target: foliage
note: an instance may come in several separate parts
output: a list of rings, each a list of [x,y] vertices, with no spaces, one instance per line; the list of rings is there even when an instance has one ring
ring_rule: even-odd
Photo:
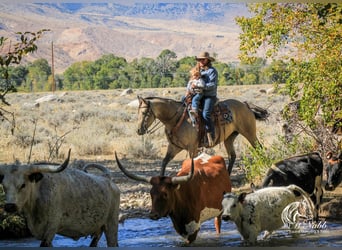
[[[145,158],[154,159],[158,158],[158,154],[157,149],[154,145],[149,137],[142,136],[142,143],[139,143],[133,142],[128,146],[127,151],[130,152],[131,156],[139,158]]]
[[[36,44],[37,40],[41,37],[44,32],[49,30],[43,29],[35,33],[33,32],[23,32],[25,33],[18,32],[17,35],[19,35],[18,42],[12,44],[11,40],[5,37],[1,36],[0,39],[0,101],[1,99],[0,107],[0,117],[2,121],[6,121],[12,124],[12,133],[15,126],[15,122],[13,114],[2,107],[4,105],[9,106],[10,104],[6,101],[5,97],[7,93],[16,91],[16,87],[20,83],[18,78],[22,77],[26,75],[26,70],[21,67],[14,69],[10,69],[13,64],[19,65],[25,55],[35,52],[38,48]],[[17,77],[10,77],[11,70]]]
[[[135,59],[131,62],[127,62],[125,58],[116,56],[112,54],[103,55],[102,57],[94,61],[85,61],[75,62],[65,70],[63,74],[54,76],[57,89],[62,90],[84,90],[107,89],[130,88],[146,88],[177,87],[186,86],[189,79],[189,71],[196,63],[193,57],[185,57],[178,60],[175,53],[164,49],[156,59],[148,58]],[[266,65],[264,60],[260,58],[252,65],[226,63],[215,61],[213,66],[217,68],[219,75],[219,80],[218,84],[221,86],[230,85],[256,84],[276,82],[283,83],[288,75],[286,72],[286,64],[282,61],[277,61],[273,62],[285,66],[275,68],[274,65]],[[18,67],[9,67],[10,71],[9,78],[19,90],[31,92],[34,91],[48,91],[52,89],[52,80],[51,69],[45,59],[37,59],[25,67],[21,65]]]
[[[310,3],[306,4],[296,3],[258,3],[249,5],[250,11],[255,15],[251,17],[240,17],[236,19],[242,30],[240,49],[240,57],[243,62],[254,63],[262,52],[265,58],[279,58],[288,64],[280,81],[285,81],[287,93],[294,100],[300,100],[300,105],[297,111],[301,121],[306,125],[309,133],[313,133],[319,127],[328,127],[337,126],[341,129],[342,111],[342,97],[341,93],[342,85],[342,5],[335,3]]]
[[[277,140],[274,141],[273,144],[268,147],[264,147],[258,146],[255,148],[249,146],[246,153],[242,156],[242,160],[241,162],[245,169],[246,173],[246,177],[249,182],[259,182],[261,176],[265,176],[266,172],[272,164],[280,160],[290,157],[294,155],[303,154],[309,152],[313,148],[312,139],[296,135],[291,142],[286,142],[286,138],[282,136],[278,136]]]
[[[19,214],[7,214],[3,213],[0,208],[0,239],[10,238],[19,237],[17,238],[31,236],[31,234],[27,226],[25,218]],[[5,199],[5,195],[2,187],[0,184],[0,207],[3,207]]]

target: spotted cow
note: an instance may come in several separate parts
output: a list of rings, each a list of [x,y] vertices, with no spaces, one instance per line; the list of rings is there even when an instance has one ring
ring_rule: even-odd
[[[268,187],[260,189],[251,193],[242,193],[238,195],[230,193],[225,194],[222,202],[223,210],[222,219],[226,221],[230,220],[234,222],[245,243],[248,244],[255,244],[258,236],[262,231],[266,231],[265,237],[275,230],[283,226],[282,214],[284,209],[290,204],[304,198],[310,205],[311,211],[315,210],[313,204],[306,192],[296,185],[291,185],[286,187]]]

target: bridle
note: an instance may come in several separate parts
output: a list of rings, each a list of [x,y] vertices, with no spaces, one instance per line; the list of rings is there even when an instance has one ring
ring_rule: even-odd
[[[139,110],[142,109],[146,109],[146,111],[141,111],[142,115],[143,115],[142,122],[140,128],[143,132],[142,134],[146,134],[147,133],[151,134],[158,130],[159,128],[163,126],[163,122],[162,124],[160,120],[159,121],[153,111],[151,107],[151,103],[149,102],[146,103],[146,107],[142,107],[142,103],[141,102],[139,106]],[[148,120],[152,115],[154,120],[154,121],[158,120],[154,126],[152,126],[149,130],[148,127]],[[182,107],[179,107],[175,113],[169,120],[170,120],[174,119],[177,115],[179,111]]]
[[[151,108],[150,102],[147,102],[147,106],[142,108],[140,103],[139,109],[146,109],[146,111],[142,111],[143,116],[142,123],[140,129],[143,130],[144,134],[147,133],[151,134],[155,132],[155,131],[159,129],[159,127],[156,127],[162,122],[158,121],[157,121],[155,125],[150,129],[148,129],[148,120],[152,115],[155,122],[156,118],[156,117]]]

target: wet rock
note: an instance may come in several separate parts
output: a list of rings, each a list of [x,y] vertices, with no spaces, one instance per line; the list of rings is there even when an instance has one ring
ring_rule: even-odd
[[[339,219],[339,221],[342,217],[342,197],[337,197],[339,198],[334,198],[331,200],[327,202],[322,204],[319,212],[320,216],[331,219]]]

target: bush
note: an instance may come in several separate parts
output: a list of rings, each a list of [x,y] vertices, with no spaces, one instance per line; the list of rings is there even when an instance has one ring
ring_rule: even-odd
[[[278,136],[278,140],[275,140],[271,146],[267,148],[259,146],[255,148],[251,147],[252,146],[248,147],[248,153],[243,154],[241,162],[245,169],[246,173],[246,177],[249,182],[254,182],[255,184],[261,181],[266,172],[272,164],[283,159],[296,155],[301,154],[307,153],[313,151],[314,146],[314,142],[308,137],[301,137],[296,135],[291,142],[287,142],[283,136]]]
[[[8,214],[3,211],[3,209],[0,209],[0,239],[14,238],[18,238],[31,236],[31,234],[27,226],[25,218],[19,214]],[[3,191],[1,184],[0,187],[0,207],[3,207],[5,202],[5,195]]]

